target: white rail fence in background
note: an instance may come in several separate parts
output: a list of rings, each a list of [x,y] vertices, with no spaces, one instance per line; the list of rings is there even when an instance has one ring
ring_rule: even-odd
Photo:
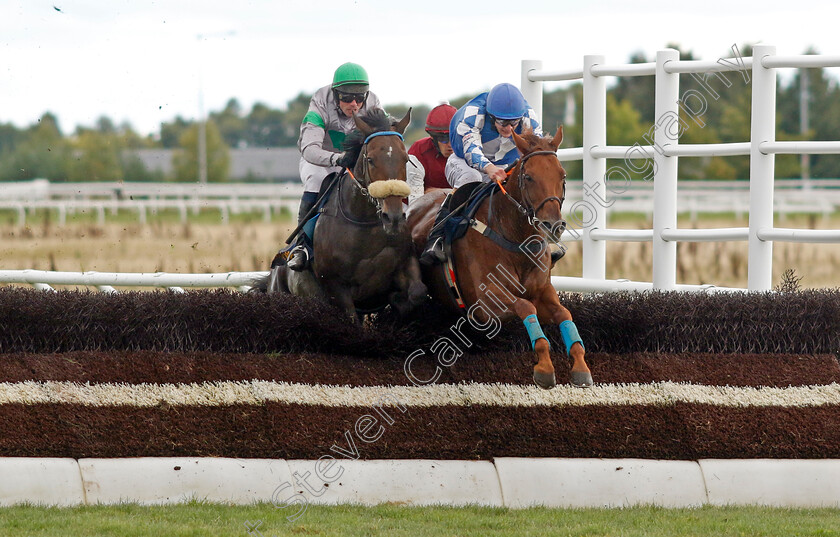
[[[264,222],[285,210],[296,215],[303,189],[301,184],[249,184],[187,185],[175,183],[53,183],[40,179],[26,182],[0,183],[0,210],[14,212],[16,225],[23,226],[34,212],[47,210],[55,212],[57,225],[65,225],[68,216],[80,213],[95,214],[99,224],[103,224],[108,214],[114,215],[119,211],[136,213],[138,220],[144,224],[149,216],[164,210],[176,210],[182,222],[202,210],[216,210],[225,224],[231,215],[247,212],[262,213]],[[738,218],[749,212],[749,181],[684,180],[679,182],[677,206],[678,213],[691,215],[692,220],[702,213],[734,213]],[[840,179],[813,179],[805,186],[801,180],[777,180],[773,211],[783,220],[790,214],[817,214],[825,218],[840,210]],[[623,192],[611,194],[610,211],[643,213],[652,216],[654,211],[654,190],[652,182],[639,180]],[[570,179],[567,186],[567,198],[580,199],[583,193],[582,180]]]
[[[840,67],[840,56],[777,56],[775,46],[755,45],[752,58],[736,57],[714,61],[681,61],[677,50],[658,51],[655,63],[607,65],[603,56],[585,55],[583,68],[570,71],[545,71],[540,61],[528,60],[522,62],[522,88],[525,99],[542,115],[543,81],[583,80],[583,147],[558,150],[561,160],[582,160],[584,188],[578,209],[585,212],[578,229],[563,234],[571,240],[579,237],[583,244],[583,278],[555,278],[555,285],[565,289],[592,291],[616,289],[679,289],[676,280],[676,246],[678,241],[747,241],[749,245],[748,268],[748,290],[771,290],[773,241],[813,243],[840,242],[840,230],[805,230],[773,227],[775,154],[840,154],[840,141],[775,142],[776,108],[776,70],[782,68]],[[749,228],[681,229],[677,228],[678,198],[677,166],[679,157],[750,155]],[[606,76],[655,76],[655,126],[632,147],[608,146],[606,142]],[[713,100],[741,77],[752,85],[751,140],[738,143],[706,144],[679,144],[680,135],[692,125],[680,123],[680,111],[702,128],[702,115]],[[637,171],[653,170],[653,230],[620,230],[606,228],[606,216],[610,201],[609,186],[616,186],[615,169],[607,170],[607,158],[622,159]],[[653,243],[653,282],[622,282],[605,280],[607,241],[648,241]],[[690,89],[681,95],[679,89],[679,73],[694,73],[706,93]],[[635,159],[646,159],[640,168]]]
[[[582,69],[567,71],[545,71],[540,61],[522,61],[522,91],[529,103],[542,115],[543,81],[583,80],[583,147],[558,150],[561,160],[583,160],[583,181],[569,184],[568,199],[580,199],[565,208],[570,225],[562,240],[582,240],[583,262],[582,278],[552,276],[555,288],[568,291],[671,290],[739,291],[710,285],[676,284],[676,242],[748,241],[748,289],[760,291],[771,289],[773,242],[840,243],[840,230],[774,228],[774,210],[783,217],[787,212],[834,213],[840,196],[835,182],[811,181],[811,192],[796,188],[790,182],[774,181],[775,154],[840,154],[840,141],[775,142],[776,94],[776,69],[840,67],[840,56],[777,56],[774,46],[756,45],[751,58],[736,57],[714,61],[681,61],[677,50],[660,50],[654,63],[606,65],[603,56],[585,55]],[[121,183],[106,185],[112,194],[101,196],[89,193],[103,184],[92,186],[68,185],[62,199],[79,203],[119,203],[141,199],[150,203],[181,203],[185,209],[191,203],[217,203],[219,199],[231,199],[240,206],[277,199],[298,201],[299,185],[173,185],[165,190],[159,184]],[[27,283],[46,290],[53,285],[88,285],[112,293],[116,286],[168,288],[179,292],[185,287],[232,287],[244,290],[265,272],[211,274],[163,274],[75,273],[17,270],[0,272],[0,283]],[[751,140],[737,143],[703,144],[680,144],[680,110],[696,122],[717,93],[735,82],[737,76],[752,84]],[[645,76],[655,76],[655,127],[632,147],[606,145],[606,77]],[[678,186],[677,171],[679,157],[750,155],[750,176],[747,192],[743,182],[686,182]],[[653,283],[605,279],[607,241],[652,241]],[[712,229],[678,229],[677,214],[710,211],[749,213],[749,227]],[[606,228],[607,209],[652,213],[653,228],[638,231]],[[623,183],[616,189],[615,170],[606,167],[607,159],[622,159],[637,170],[653,169],[652,181]],[[708,95],[692,90],[679,94],[679,73],[703,74],[698,78]],[[276,188],[290,189],[275,198]],[[583,214],[576,229],[574,214]],[[229,189],[240,188],[233,196]],[[174,194],[169,188],[181,188]]]
[[[265,221],[270,221],[273,215],[285,210],[296,214],[303,189],[300,184],[235,183],[213,184],[114,182],[66,183],[52,183],[42,179],[32,181],[0,184],[0,210],[14,211],[18,225],[25,225],[28,215],[36,211],[50,210],[57,214],[57,225],[64,225],[68,215],[80,213],[94,213],[100,224],[104,223],[107,213],[115,214],[119,211],[134,212],[141,223],[145,223],[149,214],[155,214],[163,210],[177,210],[182,222],[186,221],[189,213],[196,214],[200,211],[208,209],[218,211],[222,222],[227,223],[230,215],[246,212],[261,212]]]

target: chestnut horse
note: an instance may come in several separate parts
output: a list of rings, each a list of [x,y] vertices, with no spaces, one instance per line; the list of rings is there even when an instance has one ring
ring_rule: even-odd
[[[552,388],[556,383],[549,342],[540,328],[540,323],[559,325],[567,353],[572,358],[571,381],[576,387],[592,386],[592,377],[584,358],[585,351],[569,310],[562,305],[550,279],[551,262],[546,237],[557,242],[566,224],[561,213],[565,192],[565,171],[555,154],[563,135],[561,126],[553,138],[536,136],[532,133],[513,134],[513,139],[522,157],[511,170],[505,183],[481,203],[471,226],[463,236],[452,243],[450,263],[422,267],[424,279],[434,299],[478,323],[486,325],[493,316],[501,322],[516,317],[522,320],[531,340],[536,359],[533,374],[535,384],[546,389]],[[446,191],[437,189],[414,201],[407,217],[416,250],[422,251]]]
[[[299,272],[291,270],[284,264],[274,265],[264,285],[268,293],[285,292],[300,296],[318,297],[339,306],[353,322],[357,322],[361,313],[390,304],[403,314],[426,299],[426,288],[422,281],[418,262],[413,250],[402,199],[408,195],[409,188],[405,181],[408,158],[402,135],[410,120],[410,109],[402,120],[392,126],[388,117],[382,110],[375,109],[363,117],[354,116],[357,129],[347,137],[344,148],[355,167],[336,179],[338,183],[321,210],[313,234],[314,256],[310,268]]]

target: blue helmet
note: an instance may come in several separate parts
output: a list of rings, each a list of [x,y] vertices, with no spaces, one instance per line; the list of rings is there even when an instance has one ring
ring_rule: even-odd
[[[486,104],[486,110],[488,114],[500,119],[517,119],[523,117],[527,111],[527,104],[519,89],[513,85],[508,83],[503,83],[495,86],[491,89],[487,97]]]

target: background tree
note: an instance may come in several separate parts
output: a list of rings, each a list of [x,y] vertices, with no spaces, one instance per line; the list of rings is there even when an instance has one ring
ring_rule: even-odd
[[[212,121],[218,126],[221,135],[225,142],[230,147],[240,147],[248,144],[243,135],[246,131],[246,125],[245,121],[242,117],[242,109],[237,99],[231,98],[227,103],[224,109],[219,112],[211,112],[208,119]]]
[[[199,177],[198,168],[198,125],[194,124],[184,131],[179,141],[179,148],[173,156],[173,164],[176,181],[193,182],[197,181]],[[223,140],[218,126],[212,121],[208,121],[206,127],[207,169],[208,182],[223,182],[228,180],[230,161],[229,151]]]
[[[67,171],[71,158],[70,148],[67,142],[63,137],[56,118],[53,114],[47,112],[37,122],[22,133],[13,150],[6,154],[0,162],[0,173],[5,180],[26,180],[38,178],[44,178],[54,181],[67,181]]]
[[[73,156],[67,171],[69,181],[79,182],[92,181],[119,181],[124,179],[121,158],[123,146],[115,131],[110,133],[89,129],[79,128],[71,144]]]

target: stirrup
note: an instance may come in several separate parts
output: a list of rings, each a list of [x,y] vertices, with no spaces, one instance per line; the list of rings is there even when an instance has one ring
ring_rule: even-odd
[[[301,245],[294,248],[291,256],[287,262],[287,267],[292,270],[299,271],[305,270],[309,265],[310,259],[308,249],[304,246]]]
[[[431,243],[427,246],[421,255],[419,261],[425,265],[433,265],[445,262],[447,258],[444,248],[443,239],[442,237],[438,237]]]

